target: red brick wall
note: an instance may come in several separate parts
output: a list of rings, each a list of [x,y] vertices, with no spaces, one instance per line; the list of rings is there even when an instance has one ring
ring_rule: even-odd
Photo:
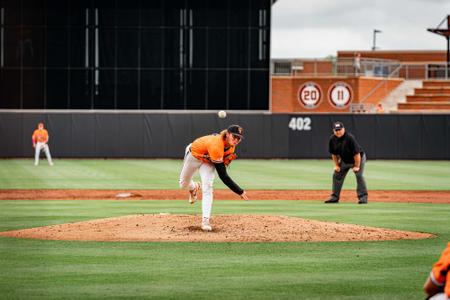
[[[331,86],[337,82],[344,82],[350,85],[353,92],[352,103],[357,103],[367,95],[375,87],[382,81],[381,87],[363,102],[375,104],[380,101],[403,81],[402,79],[390,79],[386,80],[382,78],[346,77],[272,77],[272,91],[271,110],[276,113],[287,112],[306,112],[310,113],[329,112],[349,112],[349,106],[341,109],[337,108],[330,103],[328,93]],[[308,109],[301,104],[298,98],[298,93],[301,86],[307,82],[313,82],[320,86],[322,93],[321,101],[316,108]]]
[[[271,80],[271,111],[274,112],[290,112],[295,111],[294,109],[295,101],[291,101],[293,97],[292,88],[293,88],[292,79],[294,77],[272,77]]]
[[[303,71],[298,73],[299,74],[329,74],[333,73],[333,63],[330,61],[304,61],[303,64]]]
[[[358,86],[357,88],[359,97],[357,100],[357,102],[363,101],[363,103],[377,104],[381,101],[392,91],[399,85],[404,81],[401,79],[391,79],[387,80],[370,78],[371,79],[364,78],[360,78],[358,82]],[[369,96],[368,96],[371,91],[381,83],[381,85]]]

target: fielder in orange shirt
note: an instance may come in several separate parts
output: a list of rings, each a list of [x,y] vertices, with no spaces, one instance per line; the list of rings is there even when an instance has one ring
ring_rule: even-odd
[[[433,266],[429,276],[426,281],[424,286],[424,290],[427,295],[427,299],[440,300],[444,300],[450,299],[450,242],[449,242],[446,249],[443,252],[440,258]]]
[[[197,139],[186,147],[184,162],[179,181],[180,187],[189,189],[189,201],[191,204],[196,202],[199,190],[202,189],[202,223],[201,228],[205,231],[212,231],[210,220],[213,199],[213,183],[216,169],[220,180],[243,199],[248,200],[246,193],[231,179],[227,173],[226,168],[236,157],[235,152],[235,147],[240,143],[243,138],[243,129],[238,125],[232,125],[220,133],[201,137]],[[198,169],[202,183],[194,182],[192,178]]]
[[[45,128],[44,130],[44,125],[42,122],[38,124],[38,128],[33,132],[32,139],[33,146],[35,149],[35,166],[39,165],[39,160],[40,152],[43,151],[45,152],[48,162],[50,166],[53,166],[53,164],[48,144],[49,136],[48,132]]]

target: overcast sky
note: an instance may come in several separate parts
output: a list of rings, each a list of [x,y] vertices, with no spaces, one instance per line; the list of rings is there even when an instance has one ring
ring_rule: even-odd
[[[381,50],[447,50],[447,45],[444,37],[428,32],[426,28],[435,28],[450,12],[450,0],[323,0],[279,0],[272,6],[272,15],[271,58],[321,58],[331,55],[336,55],[338,50],[371,50],[373,42],[373,30],[378,29],[383,31],[376,36],[376,46]],[[446,20],[443,26],[447,27]]]

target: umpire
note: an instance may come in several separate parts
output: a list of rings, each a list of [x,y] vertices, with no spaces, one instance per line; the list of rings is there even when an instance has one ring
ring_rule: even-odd
[[[339,203],[340,194],[345,178],[349,170],[352,169],[355,174],[357,182],[357,195],[359,199],[358,204],[367,204],[368,198],[368,194],[365,180],[363,176],[364,168],[366,160],[366,156],[362,148],[358,143],[353,135],[346,132],[342,122],[335,122],[333,125],[333,134],[330,138],[329,143],[329,152],[331,153],[334,164],[333,183],[331,198],[324,202],[327,203]]]

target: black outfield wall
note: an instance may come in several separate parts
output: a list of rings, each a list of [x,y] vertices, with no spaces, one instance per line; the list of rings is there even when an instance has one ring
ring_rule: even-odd
[[[38,122],[43,121],[50,134],[50,150],[55,158],[71,157],[104,158],[182,158],[185,146],[197,137],[219,131],[231,124],[239,124],[245,128],[245,139],[238,148],[239,157],[246,158],[328,158],[327,146],[331,131],[331,123],[338,120],[345,124],[347,131],[353,133],[366,152],[369,159],[435,159],[446,160],[450,159],[450,115],[329,115],[307,115],[256,113],[230,113],[226,119],[219,119],[215,113],[181,113],[177,112],[137,113],[60,113],[0,112],[0,158],[33,157],[31,135]]]

